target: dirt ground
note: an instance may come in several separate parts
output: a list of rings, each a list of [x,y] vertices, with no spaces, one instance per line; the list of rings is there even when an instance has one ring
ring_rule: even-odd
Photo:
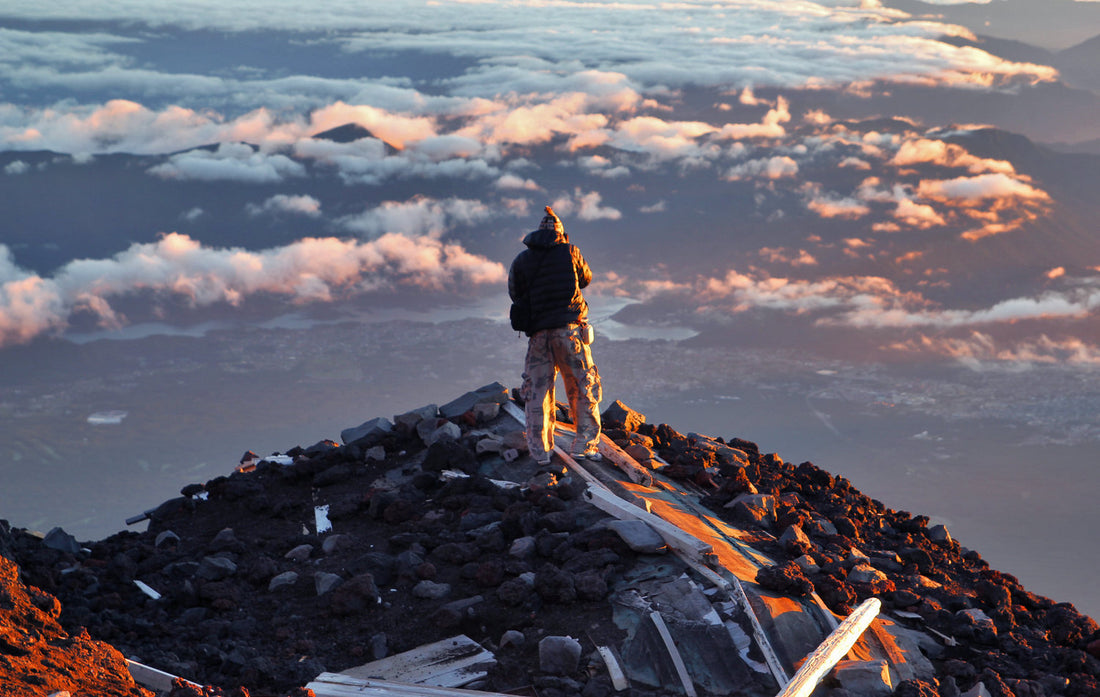
[[[148,529],[84,544],[91,552],[53,550],[21,531],[3,532],[0,551],[19,562],[24,582],[60,599],[60,624],[71,637],[86,632],[136,660],[205,685],[246,689],[253,695],[289,695],[324,671],[338,671],[462,633],[496,654],[497,663],[475,688],[543,697],[613,694],[607,675],[591,657],[596,646],[622,642],[609,599],[624,576],[638,572],[648,561],[600,523],[606,516],[579,499],[584,483],[562,471],[541,473],[526,455],[508,462],[501,452],[517,443],[507,417],[481,408],[451,419],[461,434],[426,446],[424,435],[447,421],[435,418],[428,429],[411,418],[373,441],[350,446],[323,443],[286,452],[286,464],[261,462],[255,469],[188,486],[152,513]],[[935,658],[936,682],[900,685],[897,694],[950,696],[982,682],[993,695],[1081,697],[1100,694],[1100,627],[1072,607],[1030,594],[1012,577],[990,569],[978,554],[928,528],[926,518],[885,508],[812,464],[791,465],[741,439],[701,441],[618,414],[606,417],[607,432],[623,447],[644,447],[664,461],[661,475],[688,481],[708,494],[703,502],[734,525],[759,530],[768,554],[782,562],[759,576],[760,585],[796,595],[814,590],[839,615],[874,595],[889,608],[919,615],[926,626],[958,642]],[[558,634],[579,640],[583,654],[576,671],[563,675],[540,670],[539,640]],[[850,581],[852,547],[875,551],[868,562],[882,573],[865,583]],[[775,496],[774,516],[727,503],[748,492]],[[332,532],[316,533],[316,507],[326,505]],[[527,484],[506,489],[490,480],[498,476]],[[807,574],[794,558],[813,560],[818,570]],[[138,579],[161,595],[154,601],[134,581]],[[782,535],[794,525],[806,533],[804,539]],[[448,478],[443,470],[465,472],[470,477]],[[770,694],[775,685],[759,684],[758,694]],[[718,457],[732,449],[742,461]],[[627,695],[657,695],[634,687]],[[991,621],[973,621],[978,609]]]

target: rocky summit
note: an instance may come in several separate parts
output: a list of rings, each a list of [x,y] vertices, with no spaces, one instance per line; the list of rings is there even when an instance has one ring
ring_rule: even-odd
[[[604,412],[603,460],[572,460],[563,453],[541,468],[526,455],[518,396],[493,383],[448,402],[346,428],[342,438],[263,457],[248,452],[234,473],[182,487],[181,495],[147,511],[148,529],[81,544],[57,528],[45,536],[0,525],[0,696],[60,695],[340,695],[376,680],[371,694],[416,694],[396,685],[437,685],[451,693],[547,696],[776,695],[836,625],[871,597],[881,602],[881,613],[839,664],[829,668],[813,694],[822,697],[863,695],[1065,697],[1100,696],[1100,627],[1071,606],[1034,595],[923,516],[892,510],[807,461],[796,466],[742,438],[682,434],[616,402]],[[562,410],[562,443],[568,451],[568,417]]]

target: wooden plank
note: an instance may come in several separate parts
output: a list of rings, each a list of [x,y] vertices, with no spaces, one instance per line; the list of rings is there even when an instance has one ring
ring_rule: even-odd
[[[323,673],[305,686],[317,697],[510,697],[502,693],[471,690],[371,679],[354,678],[346,675],[333,673]]]
[[[819,683],[848,652],[879,613],[881,602],[876,598],[870,598],[862,604],[834,630],[816,650],[810,654],[794,677],[786,684],[777,697],[809,697]]]
[[[613,687],[617,691],[623,691],[629,687],[629,682],[618,661],[610,647],[604,646],[600,646],[596,648],[604,662],[609,674]]]
[[[640,464],[623,450],[605,434],[601,434],[598,449],[605,458],[613,463],[628,476],[633,483],[648,486],[653,486],[653,477],[650,471]]]
[[[601,483],[600,487],[590,486],[584,494],[585,498],[598,508],[617,518],[641,520],[651,526],[665,541],[672,548],[692,559],[703,560],[713,551],[711,545],[689,534],[672,524],[640,507],[626,502],[606,489]]]
[[[681,656],[661,615],[656,611],[651,611],[650,616],[672,660],[679,679],[687,697],[697,697],[694,685]]]
[[[172,690],[173,682],[180,678],[171,674],[132,660],[127,659],[127,666],[131,675],[136,683],[157,693],[166,693]],[[202,691],[203,686],[184,679],[185,683]]]
[[[783,686],[789,682],[789,678],[770,642],[749,600],[739,579],[734,576],[732,585],[735,591],[735,598],[749,619],[753,629],[753,634],[769,668],[778,685]]]
[[[386,680],[404,683],[449,687],[458,687],[486,676],[488,671],[480,667],[496,663],[494,655],[465,635],[459,635],[343,671],[340,674],[353,678]]]

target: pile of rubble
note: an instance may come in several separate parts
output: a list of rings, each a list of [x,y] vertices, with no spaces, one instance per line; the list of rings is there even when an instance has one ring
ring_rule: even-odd
[[[485,656],[461,684],[470,689],[547,697],[686,693],[771,695],[836,622],[866,598],[879,597],[890,619],[884,660],[854,660],[834,671],[816,694],[994,695],[1083,697],[1100,693],[1100,628],[1072,607],[1033,595],[922,517],[889,509],[808,462],[795,466],[747,441],[678,433],[616,403],[605,414],[605,450],[622,464],[564,462],[540,469],[527,455],[511,394],[495,383],[445,405],[369,421],[342,434],[342,444],[328,441],[262,459],[248,454],[235,473],[183,488],[181,496],[147,512],[148,531],[121,533],[83,547],[56,531],[50,545],[22,531],[0,532],[0,549],[19,562],[26,582],[60,599],[65,630],[111,643],[128,657],[199,684],[246,688],[254,694],[289,694],[325,674],[378,678],[395,655],[462,638]],[[648,507],[674,499],[745,559],[728,563],[704,544],[686,555],[649,526],[608,514],[618,504],[594,505],[593,489],[649,499]],[[683,655],[670,662],[658,657],[661,635]],[[729,590],[743,582],[749,599],[739,604]],[[779,642],[774,651],[759,639],[770,632]],[[798,612],[768,614],[769,602]]]

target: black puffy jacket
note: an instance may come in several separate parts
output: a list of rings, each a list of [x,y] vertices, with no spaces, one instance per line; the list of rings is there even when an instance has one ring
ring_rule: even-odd
[[[562,327],[587,320],[588,306],[581,292],[591,281],[591,271],[578,248],[569,243],[566,234],[550,230],[537,230],[527,235],[523,241],[527,248],[516,257],[510,268],[508,286],[510,298],[515,303],[527,296],[531,310],[531,320],[527,335],[529,336],[537,331]]]

